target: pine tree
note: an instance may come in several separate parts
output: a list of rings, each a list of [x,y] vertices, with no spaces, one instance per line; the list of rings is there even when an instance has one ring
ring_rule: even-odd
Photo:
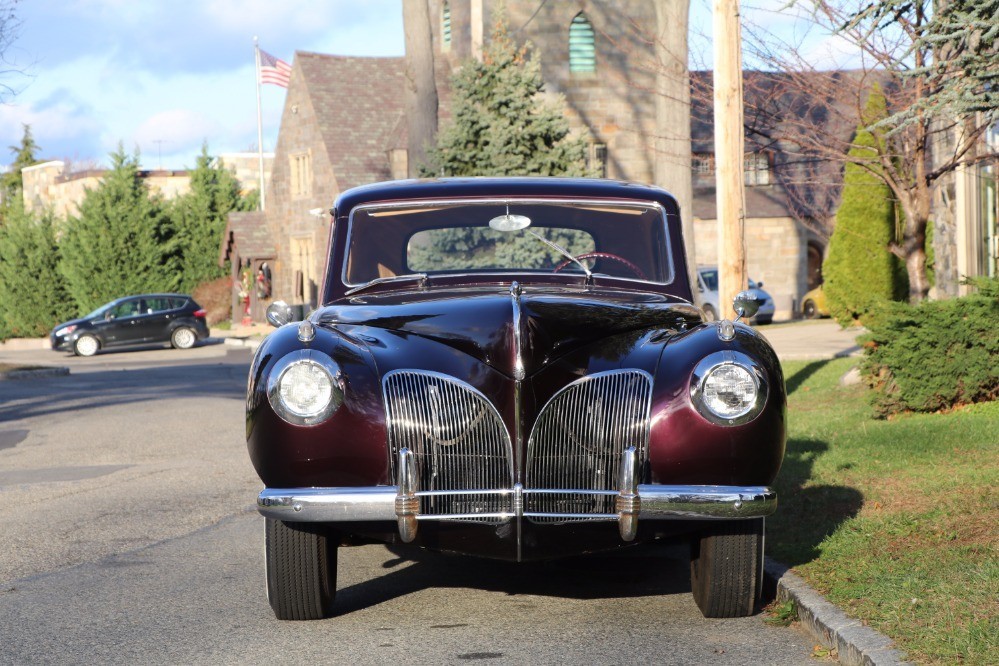
[[[60,267],[72,298],[83,312],[116,298],[137,293],[177,290],[181,281],[177,241],[160,197],[152,197],[138,173],[138,155],[129,158],[120,146],[111,156],[112,166],[96,189],[88,190],[80,205],[80,217],[69,219],[60,244],[62,259]]]
[[[54,324],[72,317],[76,311],[59,270],[59,249],[55,239],[55,224],[52,216],[47,214],[37,219],[26,213],[20,200],[14,200],[7,207],[3,225],[0,225],[0,304],[0,339],[8,337],[33,337],[47,334]]]
[[[19,146],[10,146],[10,151],[16,156],[9,170],[0,177],[0,201],[5,209],[9,209],[15,202],[22,199],[23,186],[22,169],[37,163],[37,154],[40,148],[35,142],[32,135],[30,125],[24,123],[22,140]],[[4,213],[0,211],[0,218]]]
[[[249,210],[240,195],[240,185],[234,174],[209,155],[207,145],[203,145],[196,168],[190,172],[190,192],[175,200],[169,211],[175,229],[183,270],[179,288],[184,291],[190,291],[203,282],[226,275],[227,271],[218,265],[219,248],[228,213],[233,210]]]
[[[469,61],[456,72],[452,81],[452,122],[439,133],[437,146],[429,151],[429,163],[419,169],[422,176],[593,176],[586,164],[587,144],[584,138],[571,138],[568,122],[563,113],[564,99],[560,96],[553,102],[544,101],[540,63],[536,57],[528,57],[529,45],[517,47],[509,35],[502,15],[497,21],[481,61]],[[457,229],[434,231],[427,246],[414,248],[414,264],[444,268],[497,265],[511,262],[520,267],[540,267],[562,262],[563,257],[534,238],[525,237],[497,244],[502,235],[487,229]],[[548,238],[574,253],[592,250],[592,240],[581,233],[569,230],[551,230]]]
[[[884,93],[875,85],[870,92],[862,120],[857,130],[850,153],[852,159],[845,166],[841,204],[836,215],[836,225],[830,240],[828,254],[822,270],[826,281],[824,287],[830,311],[841,324],[846,325],[862,319],[877,303],[902,297],[907,289],[904,271],[897,257],[888,250],[889,246],[897,237],[897,206],[891,191],[879,175],[881,167],[877,147],[880,140],[867,128],[888,115]]]

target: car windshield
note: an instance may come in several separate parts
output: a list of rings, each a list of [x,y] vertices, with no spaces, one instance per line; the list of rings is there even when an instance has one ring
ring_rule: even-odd
[[[113,302],[105,304],[101,306],[95,310],[84,316],[83,319],[88,319],[101,318],[119,302],[114,300]]]
[[[356,209],[351,216],[348,253],[343,276],[345,285],[354,286],[381,279],[414,274],[532,272],[582,274],[648,281],[663,284],[670,282],[673,276],[665,219],[660,206],[643,202],[554,202],[520,199],[497,201],[434,202],[367,206]]]

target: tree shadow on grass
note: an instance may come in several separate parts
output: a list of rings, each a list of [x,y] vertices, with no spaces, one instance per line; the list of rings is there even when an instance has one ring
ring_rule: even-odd
[[[810,485],[815,461],[830,447],[825,441],[798,438],[789,440],[783,466],[775,484],[779,500],[778,510],[767,522],[767,552],[781,562],[792,567],[812,561],[820,555],[820,543],[843,523],[858,514],[864,503],[863,494],[855,488],[843,485]]]
[[[786,391],[789,396],[793,393],[806,381],[813,375],[830,362],[829,360],[822,360],[809,363],[789,377],[785,378]]]

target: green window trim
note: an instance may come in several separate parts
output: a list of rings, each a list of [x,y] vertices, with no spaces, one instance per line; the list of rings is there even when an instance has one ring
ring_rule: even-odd
[[[580,12],[573,19],[570,25],[568,42],[569,52],[569,73],[595,73],[596,69],[595,36],[593,26],[584,13]]]

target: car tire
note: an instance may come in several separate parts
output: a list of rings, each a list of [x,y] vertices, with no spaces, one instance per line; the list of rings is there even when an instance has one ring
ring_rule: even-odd
[[[336,592],[337,546],[323,526],[309,523],[290,523],[268,518],[266,524],[265,564],[268,600],[277,618],[281,620],[316,620],[331,617]]]
[[[177,349],[188,349],[193,347],[197,340],[196,334],[191,328],[185,327],[179,327],[172,332],[171,337],[171,345]]]
[[[720,524],[694,538],[691,550],[691,587],[695,601],[704,616],[711,618],[726,618],[747,616],[753,613],[762,590],[764,518],[747,520],[729,521]]]
[[[84,335],[77,338],[73,345],[73,351],[77,356],[86,357],[93,356],[100,348],[100,342],[93,335]]]
[[[808,319],[813,319],[818,317],[818,310],[813,300],[809,299],[804,302],[802,309],[803,311],[804,317]]]
[[[718,320],[717,314],[712,306],[706,304],[702,309],[704,313],[705,320],[710,322]]]

